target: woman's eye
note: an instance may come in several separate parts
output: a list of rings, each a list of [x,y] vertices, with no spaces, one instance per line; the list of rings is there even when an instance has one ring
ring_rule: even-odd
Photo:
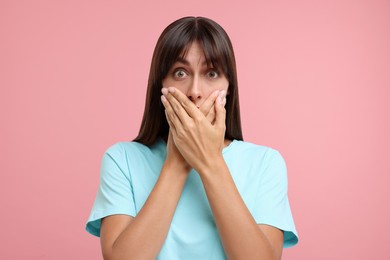
[[[178,70],[174,72],[174,76],[178,78],[183,78],[187,76],[187,73],[183,70]]]
[[[214,71],[210,71],[207,73],[208,77],[209,77],[214,79],[218,77],[218,72]]]

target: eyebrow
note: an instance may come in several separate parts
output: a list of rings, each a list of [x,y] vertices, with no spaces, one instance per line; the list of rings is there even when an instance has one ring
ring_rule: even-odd
[[[178,57],[176,61],[175,60],[175,64],[177,62],[183,63],[183,64],[188,66],[190,65],[188,61],[185,59],[181,57]],[[207,61],[204,61],[202,64],[202,66],[207,65]]]

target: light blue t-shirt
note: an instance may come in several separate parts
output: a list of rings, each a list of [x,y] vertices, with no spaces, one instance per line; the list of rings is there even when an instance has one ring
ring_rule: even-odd
[[[287,172],[284,159],[277,150],[243,141],[233,140],[229,145],[223,149],[223,156],[239,192],[247,207],[258,224],[267,224],[278,228],[284,231],[284,247],[294,246],[298,241],[298,237],[290,208],[287,192]],[[100,177],[100,183],[93,208],[86,226],[87,231],[96,236],[100,236],[100,229],[101,219],[107,216],[115,214],[125,214],[135,217],[141,209],[147,199],[157,180],[166,157],[166,143],[160,137],[154,145],[149,147],[136,142],[118,142],[107,149],[102,158]],[[212,213],[201,179],[196,171],[192,170],[189,175],[185,185],[164,244],[157,258],[173,260],[178,259],[226,259],[225,255]]]

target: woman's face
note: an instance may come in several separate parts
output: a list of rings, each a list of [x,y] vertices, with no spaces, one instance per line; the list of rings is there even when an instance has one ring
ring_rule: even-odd
[[[215,68],[209,66],[206,61],[203,51],[199,43],[195,41],[191,45],[186,55],[183,60],[179,60],[173,64],[166,77],[163,79],[162,84],[163,88],[174,87],[178,89],[182,92],[199,108],[209,95],[216,90],[228,90],[229,82],[223,73]]]

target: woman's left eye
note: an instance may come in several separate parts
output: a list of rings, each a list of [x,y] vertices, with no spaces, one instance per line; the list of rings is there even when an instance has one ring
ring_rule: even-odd
[[[214,79],[218,77],[218,72],[213,70],[212,70],[208,72],[207,75],[209,77]]]

